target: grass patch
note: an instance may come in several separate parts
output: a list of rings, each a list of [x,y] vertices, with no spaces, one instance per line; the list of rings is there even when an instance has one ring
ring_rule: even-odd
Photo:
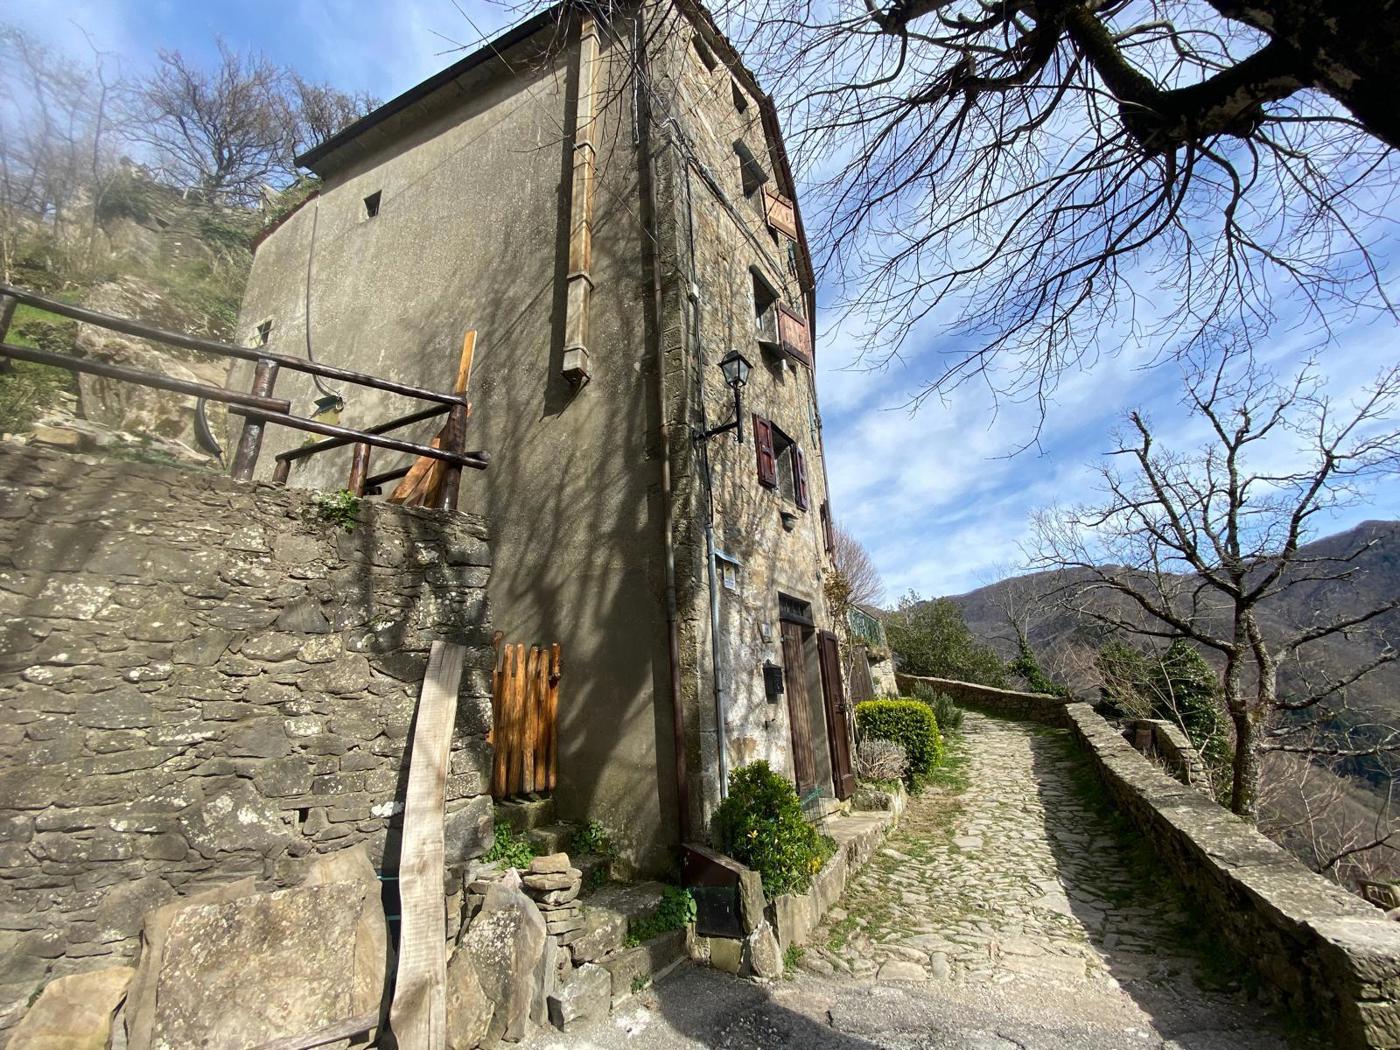
[[[792,943],[785,952],[783,959],[785,978],[790,979],[795,976],[795,972],[799,966],[805,954],[804,948]]]
[[[963,794],[971,784],[970,767],[971,760],[965,737],[958,735],[945,739],[945,753],[941,762],[932,770],[927,779],[927,784],[949,794]]]
[[[858,927],[858,917],[852,914],[847,914],[845,918],[839,921],[832,929],[827,942],[827,948],[833,952],[839,952],[850,936]]]

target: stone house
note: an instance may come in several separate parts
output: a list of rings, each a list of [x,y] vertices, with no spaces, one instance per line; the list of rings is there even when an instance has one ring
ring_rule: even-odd
[[[848,690],[852,702],[886,696],[897,696],[899,691],[883,618],[884,612],[875,607],[856,604],[847,609],[848,669]]]
[[[703,838],[728,770],[762,758],[792,777],[813,813],[850,793],[848,716],[822,583],[832,547],[823,439],[815,387],[814,275],[775,109],[706,12],[687,0],[596,8],[565,3],[541,13],[383,106],[299,159],[322,180],[318,191],[258,244],[239,323],[241,340],[410,383],[448,389],[465,329],[478,330],[468,445],[491,453],[490,469],[463,477],[460,506],[492,521],[494,557],[489,596],[495,624],[508,642],[562,644],[557,807],[563,818],[600,820],[642,868],[663,866],[677,841]],[[416,407],[392,395],[361,391],[345,398],[340,420],[368,428]],[[347,450],[306,459],[291,472],[290,485],[330,489],[344,486],[350,457]],[[302,413],[339,392],[290,375],[276,389]],[[751,365],[739,410],[719,362],[736,350]],[[273,427],[258,470],[302,437]],[[403,436],[427,441],[438,424],[426,422]],[[701,442],[695,435],[733,421],[736,425]],[[372,469],[384,471],[407,460],[383,456]],[[252,373],[241,369],[230,383],[246,390]]]

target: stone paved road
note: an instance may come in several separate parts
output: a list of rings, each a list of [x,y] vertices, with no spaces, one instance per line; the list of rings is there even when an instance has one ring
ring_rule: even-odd
[[[1238,964],[1190,945],[1201,933],[1148,858],[1107,809],[1065,733],[968,714],[959,780],[913,800],[898,830],[857,877],[804,952],[794,978],[765,987],[686,966],[604,1023],[578,1035],[541,1037],[537,1047],[754,1048],[895,1048],[911,1050],[1264,1050],[1296,1046],[1276,1020],[1251,1004],[1232,980]]]

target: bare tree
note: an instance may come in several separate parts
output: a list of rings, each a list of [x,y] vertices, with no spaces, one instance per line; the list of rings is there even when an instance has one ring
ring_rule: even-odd
[[[296,117],[294,152],[299,154],[327,140],[352,123],[379,107],[381,101],[365,92],[347,93],[327,84],[310,82],[298,73],[291,73],[290,78],[289,100]]]
[[[1309,867],[1353,889],[1363,882],[1390,882],[1400,875],[1400,822],[1395,813],[1395,778],[1391,777],[1382,796],[1375,796],[1359,787],[1331,762],[1296,754],[1274,753],[1266,755],[1261,770],[1259,829],[1297,854]]]
[[[976,378],[1004,396],[1045,399],[1067,368],[1090,365],[1108,346],[1137,345],[1184,353],[1229,335],[1240,344],[1259,338],[1282,309],[1307,312],[1325,340],[1329,322],[1361,305],[1393,313],[1380,274],[1386,255],[1376,245],[1392,231],[1400,124],[1392,101],[1400,51],[1400,8],[1345,0],[822,0],[733,0],[717,14],[750,65],[775,92],[813,190],[805,195],[829,286],[868,322],[866,365],[886,365],[920,321],[942,307],[941,322],[957,319],[967,349],[944,352],[916,400]]]
[[[1102,467],[1102,503],[1039,514],[1034,559],[1038,567],[1073,570],[1082,576],[1069,593],[1079,615],[1117,629],[1162,639],[1186,638],[1216,655],[1223,665],[1222,697],[1233,727],[1231,807],[1238,815],[1255,815],[1261,751],[1350,758],[1400,748],[1400,731],[1389,729],[1360,738],[1335,719],[1350,686],[1399,655],[1388,643],[1344,673],[1325,676],[1292,696],[1279,694],[1279,668],[1315,643],[1364,631],[1400,603],[1400,597],[1354,605],[1339,617],[1292,624],[1266,624],[1261,607],[1292,588],[1354,579],[1368,540],[1340,553],[1311,554],[1301,549],[1318,515],[1360,499],[1368,482],[1397,470],[1400,436],[1393,419],[1400,400],[1400,367],[1385,371],[1350,404],[1334,404],[1308,368],[1281,384],[1260,367],[1226,355],[1217,366],[1187,375],[1185,404],[1207,435],[1203,447],[1184,453],[1162,449],[1146,416],[1133,411],[1112,455],[1127,458],[1129,468]]]
[[[297,117],[289,101],[287,74],[263,56],[238,54],[219,40],[219,64],[212,70],[201,69],[178,51],[161,51],[156,68],[139,86],[135,105],[143,118],[134,136],[154,151],[165,179],[182,188],[196,188],[213,201],[247,204],[257,200],[265,184],[283,184],[292,178]]]
[[[855,605],[878,606],[884,595],[884,586],[881,576],[868,550],[854,534],[839,525],[833,524],[833,560],[836,568],[846,581],[848,602]]]

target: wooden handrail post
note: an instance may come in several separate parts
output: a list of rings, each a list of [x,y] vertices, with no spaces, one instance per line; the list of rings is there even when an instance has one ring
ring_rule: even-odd
[[[463,451],[465,439],[468,408],[463,405],[454,405],[450,412],[447,425],[442,434],[441,446],[444,450],[459,453]],[[438,510],[455,511],[458,504],[461,470],[460,464],[444,463],[438,501]]]
[[[366,491],[369,472],[372,447],[367,443],[361,442],[355,444],[347,488],[355,497],[360,498],[364,497]]]
[[[291,460],[278,459],[275,466],[273,480],[276,484],[285,486],[289,479],[291,464]]]
[[[17,301],[13,296],[5,295],[0,295],[0,343],[6,341],[17,305]],[[2,359],[0,363],[0,373],[13,371],[13,366],[9,359]]]
[[[250,417],[245,419],[231,469],[231,476],[238,480],[248,481],[252,479],[259,454],[266,424],[258,418]],[[277,362],[267,359],[259,359],[255,369],[251,391],[255,396],[270,397],[275,385],[279,367]]]

